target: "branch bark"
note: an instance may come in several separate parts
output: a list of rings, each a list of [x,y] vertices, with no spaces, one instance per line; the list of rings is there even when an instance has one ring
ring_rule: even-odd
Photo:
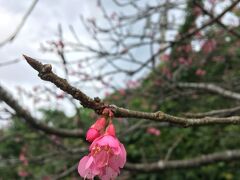
[[[202,156],[190,159],[182,160],[171,160],[167,161],[161,160],[157,162],[153,163],[142,163],[136,164],[128,163],[125,165],[125,169],[129,170],[145,172],[150,172],[167,170],[172,169],[180,169],[195,168],[219,162],[224,162],[235,161],[240,159],[240,150],[227,150],[229,151],[222,152],[212,153],[214,154],[202,155]]]
[[[107,105],[102,102],[97,98],[93,99],[89,97],[80,90],[72,86],[64,79],[58,76],[52,72],[52,68],[50,64],[43,64],[36,60],[25,55],[24,56],[27,61],[35,70],[39,72],[39,77],[44,80],[51,82],[61,89],[67,93],[71,95],[77,100],[79,100],[83,107],[89,108],[95,110],[96,113],[101,114],[104,108],[107,107],[111,108],[113,110],[115,117],[122,117],[131,118],[146,119],[155,121],[160,122],[165,122],[186,127],[192,126],[196,126],[216,124],[240,124],[240,116],[235,116],[223,118],[212,117],[196,118],[188,118],[173,116],[160,111],[153,113],[144,112],[131,110],[115,106],[116,105]],[[222,92],[230,97],[235,96],[240,96],[239,94],[233,94],[225,89],[224,92],[221,88],[217,88],[217,92]],[[207,86],[211,89],[212,86]]]

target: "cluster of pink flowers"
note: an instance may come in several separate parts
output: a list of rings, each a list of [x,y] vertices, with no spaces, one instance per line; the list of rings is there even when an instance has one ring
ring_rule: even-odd
[[[92,179],[96,176],[103,180],[110,180],[114,179],[118,176],[120,172],[120,168],[122,168],[126,162],[126,151],[124,147],[117,138],[115,134],[115,128],[112,122],[113,113],[109,108],[105,108],[103,112],[103,116],[98,119],[88,130],[86,136],[86,140],[92,143],[89,148],[89,154],[81,159],[78,166],[78,171],[81,176],[86,179]]]
[[[21,177],[25,177],[29,176],[29,174],[26,169],[27,169],[28,164],[28,160],[26,156],[27,151],[27,147],[25,146],[23,146],[19,155],[19,161],[23,164],[19,167],[18,171],[18,175]]]

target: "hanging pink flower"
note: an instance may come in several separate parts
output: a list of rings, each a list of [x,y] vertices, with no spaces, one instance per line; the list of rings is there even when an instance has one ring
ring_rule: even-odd
[[[115,136],[115,129],[114,125],[110,123],[110,124],[107,128],[105,134],[99,137],[93,141],[89,149],[90,152],[89,155],[83,157],[80,161],[78,167],[78,171],[81,176],[88,179],[92,179],[95,177],[93,176],[98,176],[103,180],[108,180],[116,178],[119,173],[120,173],[120,168],[124,168],[123,167],[126,162],[126,151],[124,147]]]

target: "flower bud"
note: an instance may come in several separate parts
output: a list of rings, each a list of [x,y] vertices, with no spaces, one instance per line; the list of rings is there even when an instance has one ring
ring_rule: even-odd
[[[103,117],[102,117],[98,119],[97,120],[91,127],[92,128],[94,128],[98,130],[99,131],[100,131],[105,128],[106,124],[106,119]]]
[[[100,134],[98,130],[94,128],[89,128],[86,135],[86,140],[90,142],[94,141],[94,140],[100,136]]]
[[[112,123],[110,124],[109,125],[106,130],[105,134],[110,135],[115,137],[115,128],[113,124]]]

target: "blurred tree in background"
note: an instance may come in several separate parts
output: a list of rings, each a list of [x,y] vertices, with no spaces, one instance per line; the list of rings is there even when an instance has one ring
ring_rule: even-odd
[[[70,25],[71,32],[75,38],[74,42],[63,38],[64,31],[59,25],[59,38],[42,45],[42,49],[47,52],[57,53],[65,78],[71,84],[81,90],[83,83],[89,89],[99,87],[104,90],[105,95],[102,101],[104,105],[111,105],[116,112],[114,122],[117,127],[118,137],[125,146],[127,151],[127,163],[118,178],[123,179],[153,180],[162,179],[238,179],[240,175],[240,144],[239,140],[240,134],[240,85],[239,81],[240,69],[239,59],[240,55],[239,45],[240,41],[239,19],[240,11],[239,1],[205,0],[174,1],[168,0],[151,1],[113,0],[114,10],[105,8],[110,1],[98,1],[97,5],[101,9],[104,22],[99,24],[97,19],[81,19],[82,23],[93,39],[94,43],[85,44],[81,42],[81,37]],[[36,111],[42,115],[36,116],[21,105],[20,101],[14,99],[5,87],[0,86],[1,113],[0,118],[9,120],[8,126],[0,131],[0,179],[79,179],[76,167],[81,157],[87,153],[88,144],[85,140],[84,134],[94,121],[102,107],[90,106],[80,98],[81,105],[69,93],[68,89],[64,87],[64,92],[57,89],[54,85],[44,87],[34,87],[33,91],[22,93],[27,97],[34,99],[34,103],[48,102],[52,98],[60,105],[67,101],[75,108],[75,115],[68,117],[63,111],[44,105]],[[68,53],[80,53],[79,60],[68,59]],[[122,87],[117,85],[124,76],[128,79]],[[56,84],[56,81],[44,78],[44,71],[40,78]],[[122,107],[128,109],[130,113],[123,111],[117,107]],[[99,101],[96,97],[93,101],[98,105]],[[24,92],[24,88],[20,88],[18,92]],[[150,112],[147,115],[141,112]],[[139,111],[134,113],[130,110]]]

